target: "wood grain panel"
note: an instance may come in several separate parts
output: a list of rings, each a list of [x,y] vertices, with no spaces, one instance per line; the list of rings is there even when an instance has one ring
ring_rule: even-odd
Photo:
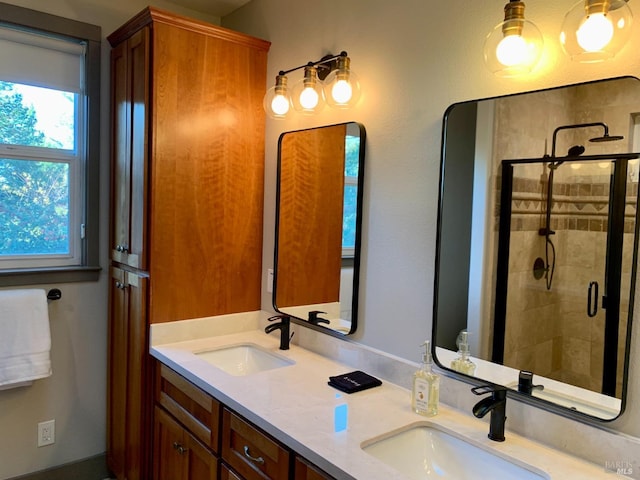
[[[260,309],[264,157],[264,117],[261,106],[265,83],[266,53],[237,44],[229,44],[217,38],[160,24],[154,30],[154,69],[151,213],[151,319],[153,323]]]
[[[293,306],[335,302],[339,301],[340,275],[342,252],[342,237],[346,124],[295,132],[284,135],[281,141],[279,217],[278,231],[277,292],[276,303],[279,308]]]

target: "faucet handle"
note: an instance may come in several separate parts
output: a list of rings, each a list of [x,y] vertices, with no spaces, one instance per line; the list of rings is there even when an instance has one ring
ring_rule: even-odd
[[[313,324],[317,325],[321,323],[324,323],[329,324],[330,320],[320,317],[317,316],[320,314],[326,314],[327,312],[316,310],[314,310],[309,312],[309,316],[308,321]]]
[[[483,395],[488,393],[492,393],[492,396],[499,399],[506,398],[507,388],[499,385],[482,385],[470,389],[476,395]]]
[[[268,321],[271,322],[276,320],[280,320],[284,323],[288,323],[290,321],[290,317],[288,315],[282,314],[277,314],[279,315],[275,315],[268,318]]]
[[[539,390],[543,390],[545,386],[541,385],[533,385],[533,372],[525,370],[521,370],[519,373],[518,382],[518,391],[522,393],[531,394],[534,389]]]

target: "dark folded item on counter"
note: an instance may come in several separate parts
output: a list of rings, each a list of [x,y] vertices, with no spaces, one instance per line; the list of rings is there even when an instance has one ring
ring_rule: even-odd
[[[362,371],[354,371],[352,372],[330,377],[328,384],[333,387],[348,394],[379,386],[383,383],[380,380]]]

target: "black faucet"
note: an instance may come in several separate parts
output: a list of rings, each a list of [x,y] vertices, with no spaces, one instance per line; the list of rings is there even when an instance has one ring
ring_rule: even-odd
[[[506,387],[491,385],[485,385],[470,389],[476,395],[483,395],[491,392],[491,396],[483,399],[476,404],[472,409],[474,416],[481,418],[491,411],[490,422],[490,430],[488,436],[492,440],[501,442],[505,440],[504,433],[506,417]]]
[[[320,314],[326,314],[327,312],[320,311],[314,310],[315,311],[310,311],[309,314],[308,322],[313,324],[318,325],[321,323],[329,324],[330,320],[323,318],[317,316]]]
[[[519,372],[518,391],[526,394],[531,395],[534,389],[539,390],[543,390],[545,386],[541,385],[533,385],[533,373],[530,371],[523,370]]]
[[[265,329],[265,333],[269,334],[273,331],[279,329],[280,331],[280,350],[288,350],[290,340],[293,335],[290,335],[290,317],[286,315],[277,315],[269,318],[268,321],[280,320],[280,322],[274,324],[268,325]]]

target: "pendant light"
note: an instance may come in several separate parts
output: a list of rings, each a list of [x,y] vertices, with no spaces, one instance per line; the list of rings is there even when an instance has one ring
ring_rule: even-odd
[[[507,77],[515,76],[531,72],[540,59],[543,47],[543,37],[536,25],[524,18],[525,3],[519,0],[512,0],[504,6],[504,21],[495,26],[485,39],[484,50],[485,65],[496,75]]]
[[[633,15],[626,0],[579,0],[566,15],[562,25],[560,36],[560,41],[564,50],[573,60],[586,63],[603,61],[612,58],[622,49],[629,39]]]

